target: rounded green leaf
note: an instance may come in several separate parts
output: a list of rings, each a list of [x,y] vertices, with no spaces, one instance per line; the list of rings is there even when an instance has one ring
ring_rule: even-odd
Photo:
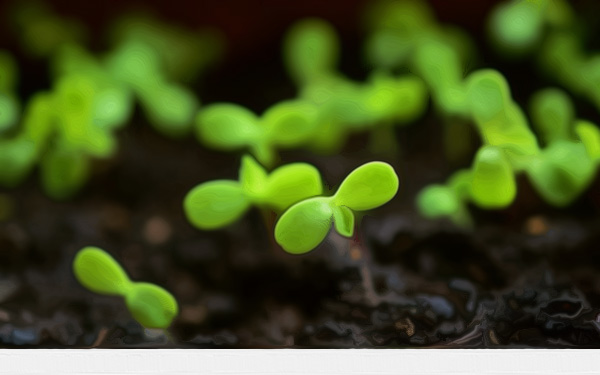
[[[243,190],[246,195],[253,198],[262,199],[267,185],[267,171],[249,155],[244,155],[241,161],[241,165],[239,175],[239,180]]]
[[[271,106],[263,115],[261,119],[261,123],[264,128],[266,137],[274,144],[286,147],[291,147],[300,145],[308,140],[313,134],[318,125],[317,118],[317,107],[306,101],[294,100],[296,101],[284,101]]]
[[[467,96],[471,110],[477,121],[481,122],[485,122],[489,121],[503,111],[511,100],[509,87],[505,78],[497,71],[490,69],[481,69],[468,76],[466,83],[467,87]]]
[[[341,235],[347,237],[352,237],[354,233],[354,229],[355,217],[353,212],[348,207],[344,206],[337,206],[333,208],[333,218],[334,226],[337,232]]]
[[[77,279],[83,286],[92,291],[100,294],[111,295],[125,295],[129,290],[131,286],[131,282],[124,270],[112,256],[100,248],[90,246],[82,249],[77,253],[73,263],[73,271]]]
[[[220,103],[207,106],[200,110],[196,120],[196,134],[198,139],[202,142],[212,147],[227,150],[232,150],[248,146],[253,143],[260,135],[261,131],[258,127],[258,120],[257,116],[246,108],[234,104],[224,103]]]
[[[189,222],[197,228],[205,230],[216,229],[227,225],[237,220],[248,208],[250,203],[248,199],[244,194],[241,186],[238,182],[226,180],[217,180],[198,185],[189,192],[184,199],[183,205],[186,216]]]
[[[181,86],[160,82],[147,88],[139,94],[145,110],[151,124],[162,133],[171,137],[181,137],[187,134],[192,127],[195,113],[198,107],[198,101],[191,91]]]
[[[446,186],[437,184],[428,186],[422,190],[417,197],[417,206],[421,214],[429,218],[433,218],[451,216],[460,210],[461,203],[454,191],[450,188]]]
[[[471,196],[473,200],[478,206],[488,209],[493,209],[506,207],[512,203],[516,195],[516,183],[513,171],[508,161],[501,150],[492,146],[485,146],[480,149],[476,155],[473,167],[471,190]]]
[[[318,19],[305,19],[293,25],[286,35],[284,45],[284,57],[290,76],[298,83],[302,85],[318,79],[333,72],[337,63],[339,52],[339,42],[335,31],[331,25],[325,21]]]
[[[294,163],[277,168],[268,176],[265,193],[265,203],[273,207],[279,211],[283,211],[292,205],[302,200],[322,194],[323,186],[319,171],[314,166],[304,163]]]
[[[570,133],[571,125],[574,118],[574,110],[572,102],[564,91],[557,89],[547,89],[538,92],[534,95],[531,101],[531,112],[532,122],[538,132],[547,144],[557,140],[568,140],[571,138]]]
[[[398,177],[393,169],[389,164],[382,162],[371,162],[363,165],[351,172],[341,184],[338,190],[334,196],[335,205],[346,206],[355,211],[360,211],[372,209],[381,206],[390,200],[396,195],[399,185]]]
[[[178,313],[178,304],[174,297],[166,290],[156,285],[148,283],[134,283],[126,296],[126,304],[133,317],[143,326],[147,328],[168,328]]]
[[[321,243],[325,238],[331,227],[333,211],[330,205],[330,198],[319,197],[306,200],[296,204],[286,211],[281,217],[277,223],[275,229],[275,237],[276,241],[286,252],[294,254],[302,254],[311,251]]]
[[[532,1],[513,1],[500,4],[492,13],[490,21],[490,27],[492,35],[501,48],[517,53],[525,52],[533,48],[542,35],[543,15],[539,5]]]

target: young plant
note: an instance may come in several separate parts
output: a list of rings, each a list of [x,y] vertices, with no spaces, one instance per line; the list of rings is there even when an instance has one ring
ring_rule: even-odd
[[[280,212],[299,201],[314,196],[322,194],[323,187],[320,175],[317,169],[306,163],[295,163],[279,167],[269,174],[251,157],[246,155],[242,159],[239,175],[239,181],[225,180],[210,181],[199,185],[192,189],[186,196],[183,203],[184,210],[189,222],[194,226],[203,230],[209,230],[223,227],[237,220],[253,205],[268,207]]]
[[[325,21],[317,19],[307,19],[298,22],[289,29],[284,42],[284,59],[290,75],[298,85],[300,98],[314,104],[318,109],[317,126],[308,144],[309,148],[314,151],[331,154],[339,150],[350,133],[367,130],[373,130],[375,136],[389,141],[394,139],[391,125],[399,123],[404,124],[409,123],[424,112],[427,102],[427,92],[421,79],[411,75],[396,77],[388,72],[374,71],[366,82],[355,82],[340,74],[336,69],[339,52],[339,41],[333,27]]]
[[[78,281],[89,290],[98,294],[120,296],[124,298],[127,306],[133,317],[143,326],[147,328],[168,328],[178,313],[178,305],[174,297],[166,290],[154,284],[143,282],[137,282],[131,281],[125,271],[112,256],[103,250],[96,247],[85,247],[78,252],[73,263],[73,271]]]
[[[294,148],[304,145],[310,138],[318,125],[316,106],[302,100],[290,100],[278,103],[270,107],[260,118],[249,110],[239,105],[227,103],[219,103],[206,106],[200,110],[196,120],[196,135],[201,142],[210,147],[223,150],[230,150],[249,149],[259,162],[267,166],[272,166],[276,160],[276,148]]]
[[[306,253],[317,247],[325,238],[331,228],[332,221],[337,232],[346,237],[352,237],[354,233],[355,221],[354,211],[364,211],[376,208],[388,202],[396,195],[399,185],[398,177],[393,169],[389,164],[382,162],[370,162],[357,168],[346,177],[334,195],[329,197],[317,197],[304,200],[290,207],[280,218],[275,227],[275,238],[277,242],[287,253],[298,254]]]

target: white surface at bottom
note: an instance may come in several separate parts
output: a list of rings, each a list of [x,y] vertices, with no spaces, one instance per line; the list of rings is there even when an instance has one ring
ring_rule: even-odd
[[[528,349],[488,350],[368,349],[316,350],[304,349],[236,350],[188,349],[184,350],[132,349],[109,350],[95,349],[77,350],[11,349],[0,351],[0,374],[124,374],[173,374],[177,375],[200,374],[254,374],[295,374],[360,374],[377,375],[398,374],[431,375],[479,374],[483,375],[500,374],[600,374],[600,350],[532,350]]]

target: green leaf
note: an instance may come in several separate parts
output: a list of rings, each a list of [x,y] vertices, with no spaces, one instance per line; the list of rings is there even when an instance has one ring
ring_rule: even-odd
[[[140,98],[150,122],[156,129],[165,135],[175,138],[185,136],[192,127],[195,114],[199,105],[197,99],[191,91],[181,86],[170,84],[163,82],[158,82],[140,92]]]
[[[58,200],[68,199],[80,190],[87,180],[91,171],[90,161],[88,157],[79,153],[70,151],[64,148],[56,148],[47,152],[42,159],[40,164],[41,180],[42,185],[46,194],[52,198]]]
[[[553,205],[558,207],[562,207],[566,206],[579,196],[584,189],[588,187],[592,180],[595,170],[594,162],[587,155],[586,150],[583,144],[563,141],[556,141],[546,148],[541,156],[529,164],[527,171],[529,177],[532,183],[541,196],[548,202]]]
[[[501,48],[518,53],[526,52],[534,48],[536,44],[542,36],[543,26],[543,13],[539,5],[532,1],[513,1],[500,4],[492,13],[490,21],[490,27],[492,35]]]
[[[436,185],[427,186],[417,195],[417,205],[422,215],[429,218],[435,218],[439,217],[450,216],[458,212],[461,206],[461,203],[454,191],[450,188],[444,185]]]
[[[497,71],[490,69],[480,69],[469,75],[466,81],[467,95],[472,113],[478,123],[486,123],[502,113],[507,107],[511,101],[509,86],[505,78]]]
[[[200,229],[206,230],[215,229],[228,225],[238,219],[249,207],[250,203],[248,199],[244,194],[241,186],[238,182],[226,180],[218,180],[204,183],[197,186],[190,191],[184,199],[183,205],[186,216],[191,224]]]
[[[398,177],[393,169],[389,164],[382,162],[370,162],[359,167],[350,173],[342,183],[334,197],[335,204],[341,206],[346,206],[355,211],[362,211],[372,209],[381,206],[390,200],[396,195],[399,185]]]
[[[337,232],[343,236],[348,237],[352,237],[354,233],[354,227],[355,217],[353,212],[348,207],[344,206],[337,206],[333,208],[333,218],[334,226]]]
[[[223,103],[209,105],[201,109],[196,119],[196,135],[200,141],[211,147],[226,150],[233,150],[249,146],[255,142],[261,135],[261,131],[258,127],[258,119],[255,114],[243,107],[233,104]]]
[[[283,211],[292,205],[302,200],[322,194],[323,186],[319,171],[311,165],[303,163],[292,163],[294,164],[285,165],[274,170],[268,177],[265,194],[266,199],[265,202],[279,211]]]
[[[276,224],[275,229],[275,238],[277,242],[287,252],[293,254],[302,254],[311,251],[321,243],[325,238],[331,227],[333,213],[330,203],[330,198],[319,197],[308,199],[296,204],[287,210],[280,218]]]
[[[154,284],[137,282],[133,284],[130,291],[126,294],[126,304],[133,317],[142,325],[147,328],[168,328],[178,313],[178,304],[174,297],[166,290]]]
[[[298,84],[303,85],[321,78],[332,73],[336,68],[339,52],[339,42],[335,31],[330,24],[325,21],[318,19],[305,19],[293,25],[286,35],[284,43],[284,55],[286,66],[290,75]]]
[[[588,121],[582,120],[578,120],[575,125],[575,132],[583,144],[590,159],[597,161],[600,160],[600,129],[594,124]]]
[[[512,203],[516,195],[516,183],[513,171],[508,161],[501,150],[492,146],[485,146],[480,149],[476,155],[473,167],[472,177],[471,194],[474,203],[483,208],[490,209],[504,208]]]
[[[96,247],[89,246],[80,250],[76,256],[73,263],[73,270],[76,277],[81,284],[88,289],[99,294],[112,295],[124,295],[128,292],[132,285],[126,273],[116,260],[103,250]]]
[[[247,196],[262,200],[264,196],[267,185],[267,171],[261,166],[249,155],[243,155],[239,175],[239,179],[242,189]]]
[[[274,144],[286,147],[291,147],[300,145],[308,140],[313,134],[318,125],[317,120],[317,107],[305,101],[295,100],[280,102],[270,107],[262,116],[261,123],[265,131],[265,137]]]
[[[538,92],[534,95],[531,101],[531,112],[532,122],[538,132],[542,137],[546,144],[559,140],[567,140],[571,139],[571,125],[574,119],[574,110],[573,105],[566,93],[558,89],[547,89]]]
[[[38,150],[43,148],[50,136],[56,129],[56,115],[53,108],[53,101],[51,95],[46,93],[36,93],[29,101],[25,109],[25,112],[23,118],[23,133],[26,138],[33,142]]]

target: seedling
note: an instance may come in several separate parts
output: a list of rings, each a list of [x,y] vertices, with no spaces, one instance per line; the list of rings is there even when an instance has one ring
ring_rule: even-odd
[[[124,298],[127,306],[133,317],[143,326],[147,328],[159,328],[164,329],[168,328],[178,313],[178,305],[174,297],[163,288],[151,283],[131,281],[125,271],[114,258],[102,249],[90,246],[80,250],[73,261],[73,272],[80,283],[89,290],[99,294],[120,296]]]
[[[215,229],[228,225],[237,220],[253,205],[272,208],[279,212],[284,210],[293,204],[307,198],[322,194],[322,182],[318,170],[309,164],[301,163],[295,163],[279,167],[269,174],[251,156],[243,156],[239,176],[239,181],[227,180],[210,181],[199,185],[192,189],[186,196],[183,203],[184,210],[190,223],[199,229],[208,230]]]
[[[302,254],[311,251],[322,242],[331,228],[332,221],[337,232],[346,237],[351,237],[354,232],[355,220],[354,211],[364,211],[376,208],[386,203],[396,195],[399,185],[398,177],[393,169],[389,164],[382,162],[370,162],[359,167],[350,173],[342,183],[336,193],[329,197],[317,197],[304,200],[290,207],[281,217],[275,226],[275,238],[277,242],[286,251],[293,254]]]
[[[305,144],[310,138],[318,125],[317,118],[317,108],[306,101],[300,100],[291,100],[278,103],[270,107],[260,118],[246,108],[235,104],[225,103],[212,104],[203,108],[199,113],[196,120],[196,135],[200,141],[210,147],[229,151],[243,149],[249,149],[259,162],[267,166],[271,166],[276,162],[276,148],[294,148]]]
[[[106,63],[110,74],[129,88],[137,97],[151,124],[160,132],[171,137],[181,137],[187,135],[192,128],[193,119],[199,105],[197,98],[190,90],[176,82],[175,79],[190,79],[194,76],[193,71],[197,71],[199,66],[211,60],[218,50],[218,39],[206,36],[206,41],[199,36],[189,35],[178,30],[168,28],[153,21],[134,19],[124,20],[117,28],[118,47],[108,56]],[[200,57],[204,46],[206,50],[204,58]],[[174,53],[162,54],[167,49]]]
[[[379,139],[386,139],[391,144],[394,138],[391,124],[407,124],[423,113],[427,103],[427,93],[423,82],[415,76],[409,75],[398,78],[385,71],[374,71],[365,83],[359,83],[346,78],[336,70],[339,51],[339,40],[334,30],[327,22],[317,19],[308,19],[299,22],[293,26],[287,34],[284,43],[284,57],[289,73],[298,85],[300,98],[314,104],[318,109],[317,125],[308,145],[312,150],[323,153],[334,153],[340,149],[348,135],[352,132],[374,130]]]

